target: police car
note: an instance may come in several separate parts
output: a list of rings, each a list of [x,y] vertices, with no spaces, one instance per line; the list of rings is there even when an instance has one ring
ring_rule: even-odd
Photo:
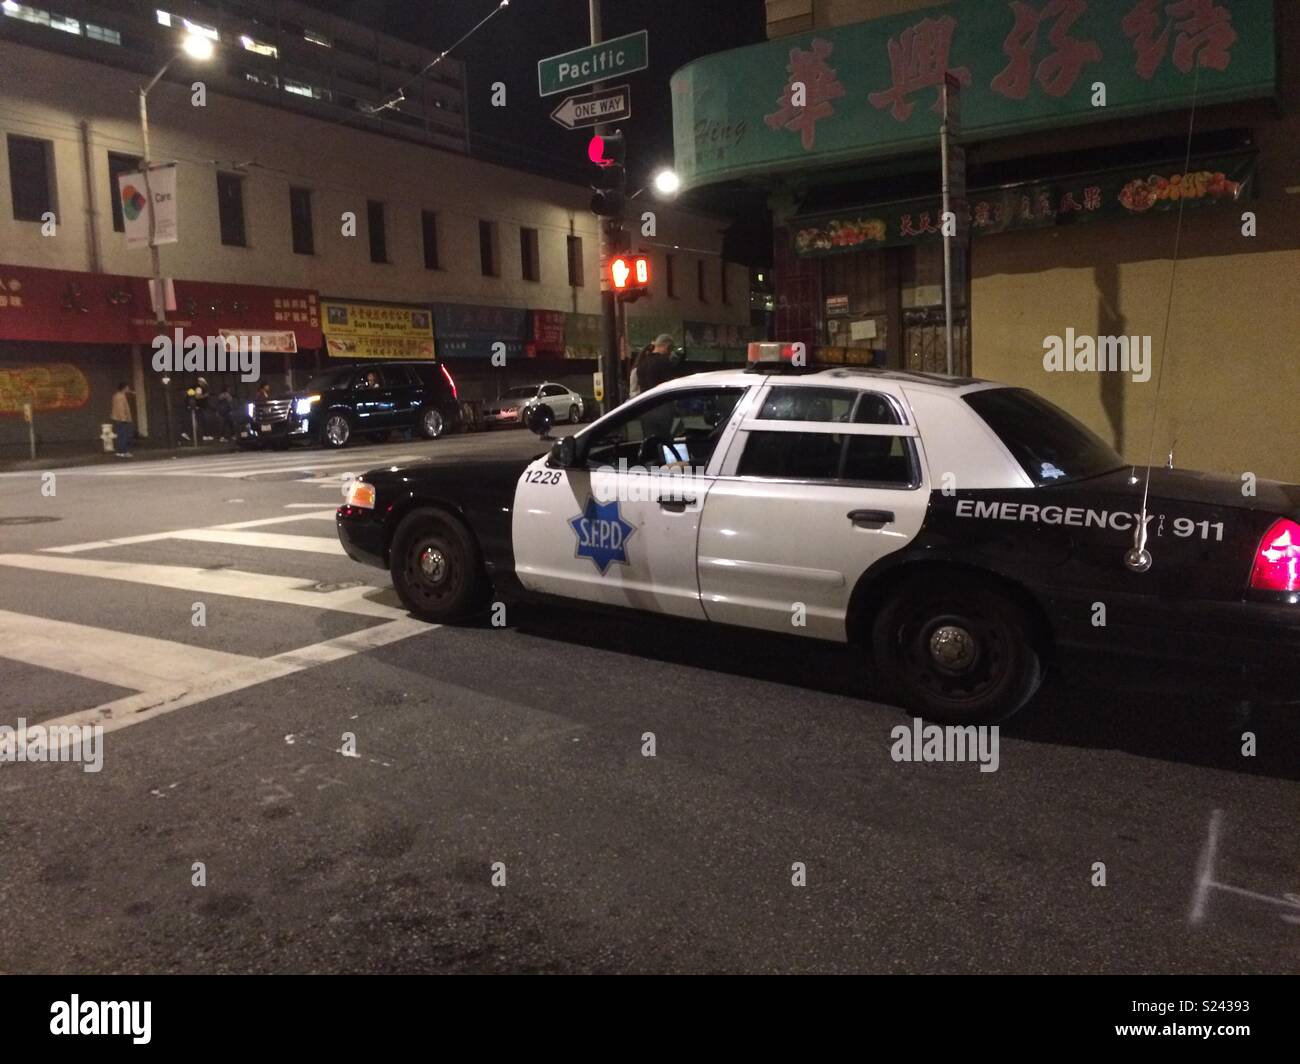
[[[442,622],[471,614],[495,597],[550,597],[835,641],[865,656],[892,699],[930,719],[960,723],[1004,719],[1028,701],[1053,663],[1105,664],[1118,684],[1134,662],[1148,674],[1222,683],[1240,699],[1300,701],[1300,486],[1181,470],[1134,467],[1081,423],[1028,390],[978,380],[842,367],[794,374],[759,365],[682,377],[642,394],[531,461],[490,460],[375,470],[352,482],[336,520],[340,540],[352,559],[389,569],[404,605],[421,617]]]

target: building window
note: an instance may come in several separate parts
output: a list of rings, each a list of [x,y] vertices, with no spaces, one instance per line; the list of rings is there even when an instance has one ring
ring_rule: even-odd
[[[534,228],[520,227],[520,246],[522,278],[527,281],[540,281],[540,275],[538,231]]]
[[[221,239],[222,245],[243,247],[247,245],[246,238],[243,193],[243,178],[237,174],[217,173],[217,189]]]
[[[437,222],[437,212],[430,210],[424,210],[421,214],[422,240],[424,263],[426,269],[435,270],[440,269]]]
[[[496,240],[496,224],[486,220],[479,220],[480,261],[482,276],[494,277],[498,276]]]
[[[719,283],[720,300],[722,304],[726,305],[730,303],[730,299],[727,280],[727,267],[728,263],[724,260],[720,260]]]
[[[120,31],[90,23],[85,24],[85,36],[89,39],[120,46],[122,42]]]
[[[370,260],[374,263],[385,263],[389,261],[387,254],[386,241],[385,206],[381,201],[367,200],[367,216],[370,250]]]
[[[188,33],[204,36],[213,41],[219,41],[220,36],[217,28],[206,24],[192,21],[183,17],[174,15],[162,9],[156,9],[156,16],[158,23],[165,26],[182,28]]]
[[[284,91],[309,98],[332,101],[333,97],[331,90],[285,77],[283,83]]]
[[[668,253],[665,258],[665,273],[666,293],[669,298],[677,298],[677,293],[675,281],[674,256]]]
[[[322,47],[331,48],[332,44],[329,38],[324,34],[308,29],[304,29],[303,36],[306,41]]]
[[[290,211],[293,251],[298,254],[310,255],[314,253],[314,235],[312,211],[312,194],[310,189],[290,187]]]
[[[257,40],[247,35],[244,35],[239,38],[243,48],[254,53],[272,58],[278,58],[278,50],[275,46]]]
[[[112,206],[113,227],[115,232],[124,232],[125,228],[118,179],[120,174],[140,171],[142,162],[138,157],[108,152],[108,163],[110,182],[110,202]]]
[[[13,216],[15,220],[41,222],[45,213],[54,211],[52,142],[45,140],[10,134],[7,138]]]
[[[697,259],[697,297],[699,302],[703,303],[707,302],[706,284],[706,265],[704,259]]]
[[[585,282],[584,272],[582,237],[569,235],[567,239],[568,271],[569,285],[573,287],[583,287]]]

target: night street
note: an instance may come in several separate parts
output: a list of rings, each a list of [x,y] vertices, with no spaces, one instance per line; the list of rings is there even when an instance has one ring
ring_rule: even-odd
[[[324,452],[221,454],[55,470],[55,495],[42,495],[40,473],[0,474],[0,651],[4,656],[7,723],[103,723],[102,772],[71,764],[8,764],[0,773],[0,902],[7,913],[0,972],[164,972],[1293,972],[1300,929],[1293,914],[1300,881],[1294,838],[1300,803],[1296,715],[1272,710],[1251,722],[1260,753],[1245,759],[1229,713],[1163,696],[1119,696],[1050,680],[1031,706],[1003,730],[999,766],[895,763],[889,733],[907,714],[860,697],[864,676],[847,650],[664,617],[626,618],[509,604],[506,625],[428,626],[399,607],[388,575],[344,558],[332,525],[343,477],[382,463],[538,453],[530,432],[506,431]],[[793,863],[805,863],[807,888],[792,887]],[[192,886],[195,861],[206,866],[206,887]],[[642,756],[645,732],[656,736],[656,757]],[[1096,861],[1105,862],[1106,886],[1092,886]]]

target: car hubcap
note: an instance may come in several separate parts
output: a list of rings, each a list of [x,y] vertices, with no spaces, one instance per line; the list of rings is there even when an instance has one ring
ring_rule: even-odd
[[[424,417],[424,422],[426,433],[431,436],[437,436],[441,434],[443,426],[443,420],[441,414],[437,411],[427,411]]]
[[[349,434],[349,428],[346,420],[341,417],[331,417],[327,423],[326,432],[327,437],[332,444],[340,445],[346,442]]]
[[[445,555],[438,548],[427,546],[419,553],[418,564],[422,575],[427,582],[434,584],[440,583],[445,579],[447,572],[447,563]]]
[[[968,670],[974,663],[978,656],[978,647],[975,639],[967,629],[955,624],[943,624],[936,628],[930,636],[928,643],[930,656],[936,667],[952,673],[959,673]]]

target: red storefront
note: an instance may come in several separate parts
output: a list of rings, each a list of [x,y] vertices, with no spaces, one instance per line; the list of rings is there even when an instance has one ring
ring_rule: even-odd
[[[108,414],[111,395],[120,381],[130,382],[136,392],[137,423],[141,433],[164,443],[167,395],[152,365],[152,343],[156,330],[148,280],[144,278],[0,265],[0,458],[27,450],[24,406],[31,405],[39,444],[93,445]],[[321,339],[317,294],[312,291],[198,281],[174,280],[168,293],[167,332],[206,337],[259,334],[263,337],[262,374],[277,384],[296,366],[309,372],[317,363]],[[257,383],[240,381],[237,374],[205,374],[215,390],[229,385],[238,399],[251,394]],[[196,374],[172,373],[169,391],[174,404]]]

